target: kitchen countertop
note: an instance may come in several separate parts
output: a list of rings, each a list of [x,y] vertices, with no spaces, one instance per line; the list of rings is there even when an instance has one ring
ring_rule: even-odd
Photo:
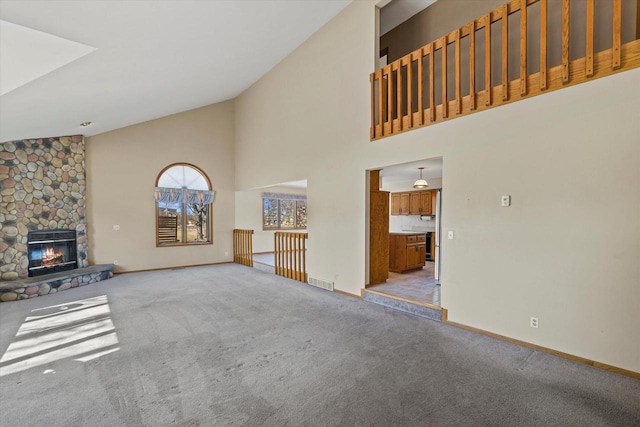
[[[410,231],[402,230],[400,231],[390,231],[390,234],[395,235],[426,235],[424,234],[435,232],[433,231]]]

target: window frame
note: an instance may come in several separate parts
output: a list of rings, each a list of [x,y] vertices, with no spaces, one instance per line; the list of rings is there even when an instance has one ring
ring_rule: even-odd
[[[301,230],[307,230],[306,221],[306,213],[305,216],[305,226],[303,227],[298,226],[298,202],[304,202],[306,211],[307,200],[306,196],[293,194],[269,194],[275,197],[266,197],[263,193],[262,200],[262,227],[263,231],[278,231]],[[265,227],[265,200],[277,200],[277,220],[276,218],[277,226],[275,227]],[[294,203],[293,215],[294,225],[293,227],[282,227],[281,216],[282,209],[281,204],[282,200],[286,201],[290,201]]]
[[[207,228],[207,241],[198,241],[190,242],[186,241],[187,237],[187,202],[182,203],[181,221],[182,233],[181,240],[174,243],[160,242],[159,237],[159,212],[160,210],[158,201],[154,201],[155,217],[155,225],[156,247],[162,248],[167,247],[194,246],[209,245],[213,245],[213,203],[208,203]],[[209,191],[213,191],[211,181],[206,173],[200,168],[193,164],[185,162],[178,162],[165,166],[159,173],[155,181],[155,187],[158,187],[161,176],[168,170],[173,167],[180,166],[185,166],[196,170],[206,181]]]

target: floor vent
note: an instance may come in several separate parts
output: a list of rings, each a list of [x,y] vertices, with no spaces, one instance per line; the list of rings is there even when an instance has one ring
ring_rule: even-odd
[[[309,277],[308,282],[310,285],[321,288],[326,290],[333,291],[334,289],[334,284],[333,282],[329,282],[324,280],[311,277]]]

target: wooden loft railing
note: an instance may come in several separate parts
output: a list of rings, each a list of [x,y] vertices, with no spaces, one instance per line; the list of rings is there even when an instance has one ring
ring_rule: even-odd
[[[622,0],[597,0],[600,16],[612,15],[611,45],[598,53],[594,51],[594,22],[595,0],[513,0],[508,3],[391,63],[370,75],[371,93],[371,120],[370,139],[374,140],[520,100],[640,66],[640,22],[634,33],[636,39],[622,44],[621,30],[622,14]],[[570,56],[570,35],[575,38],[576,34],[570,34],[570,10],[580,1],[586,9],[584,26],[585,56],[572,60]],[[551,48],[560,50],[562,63],[548,68],[548,52]],[[509,80],[510,48],[512,55],[511,61],[517,63],[518,78]],[[539,52],[539,59],[527,63],[528,57],[527,49]],[[561,25],[548,25],[548,17],[561,15]],[[513,58],[513,52],[518,46],[509,46],[509,39],[519,41],[519,58]],[[540,24],[535,27],[528,25],[528,15],[534,16]],[[550,45],[552,31],[560,46]],[[492,52],[492,43],[499,53]],[[551,6],[562,10],[550,10]]]

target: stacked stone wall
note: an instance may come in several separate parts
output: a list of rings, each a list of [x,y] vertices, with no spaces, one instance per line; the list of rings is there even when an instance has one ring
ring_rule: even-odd
[[[27,236],[29,231],[42,230],[65,229],[77,231],[77,247],[78,267],[88,267],[88,247],[86,231],[85,201],[85,155],[84,140],[81,135],[5,142],[0,144],[0,281],[13,280],[28,277],[28,267]]]

